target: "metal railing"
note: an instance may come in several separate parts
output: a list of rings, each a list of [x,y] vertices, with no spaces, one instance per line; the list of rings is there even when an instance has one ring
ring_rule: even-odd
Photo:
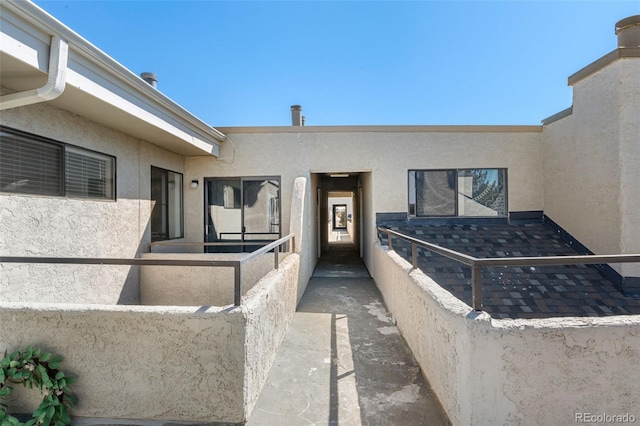
[[[263,246],[267,243],[263,242],[251,241],[239,241],[228,241],[206,242],[176,242],[164,241],[148,243],[147,246],[147,253],[152,253],[152,247],[166,246],[191,247],[199,247],[222,246]]]
[[[240,306],[242,293],[241,278],[241,266],[258,256],[273,250],[274,256],[274,269],[279,269],[279,259],[280,247],[291,240],[289,253],[295,252],[295,239],[294,234],[290,234],[249,253],[240,260],[202,260],[180,259],[162,259],[136,258],[132,259],[118,258],[82,258],[60,257],[34,257],[0,256],[0,263],[18,263],[59,264],[96,265],[111,265],[134,266],[154,265],[165,266],[189,266],[212,267],[234,267],[234,306]],[[225,243],[197,243],[182,242],[162,245],[173,245],[194,246],[225,245]],[[233,245],[262,245],[265,243],[248,243],[238,242]],[[174,253],[163,253],[169,255]]]
[[[417,246],[421,247],[471,267],[472,293],[472,306],[475,311],[482,311],[483,307],[482,268],[487,267],[564,265],[578,265],[620,263],[640,263],[640,254],[596,255],[521,257],[497,258],[477,258],[418,239],[383,227],[378,227],[377,230],[387,234],[389,250],[393,250],[392,235],[411,243],[412,251],[412,267],[417,270]]]

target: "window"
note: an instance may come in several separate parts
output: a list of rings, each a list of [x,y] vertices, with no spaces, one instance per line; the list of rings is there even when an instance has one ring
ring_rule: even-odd
[[[340,229],[347,229],[347,204],[339,204],[341,205],[335,204],[337,205],[333,205],[333,230]]]
[[[263,176],[261,177],[225,177],[221,178],[209,177],[204,179],[205,185],[205,207],[206,211],[204,219],[205,241],[210,242],[224,242],[241,241],[262,242],[266,243],[281,238],[281,229],[280,176]],[[256,245],[228,245],[219,247],[210,246],[206,248],[206,252],[227,252],[252,251],[256,249]]]
[[[183,238],[183,175],[179,173],[151,166],[151,240],[156,241],[179,238]]]
[[[409,170],[409,215],[414,216],[428,217],[439,216],[505,217],[507,212],[506,203],[506,169],[455,169],[451,170]]]
[[[14,193],[99,199],[115,199],[115,157],[110,156],[4,127],[0,127],[0,191]]]
[[[90,198],[104,198],[113,199],[113,166],[108,156],[80,149],[75,147],[67,146],[65,150],[65,190],[67,196]]]

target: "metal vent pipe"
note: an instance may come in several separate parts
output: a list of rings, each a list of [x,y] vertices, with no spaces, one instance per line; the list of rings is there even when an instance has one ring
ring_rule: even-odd
[[[291,109],[292,126],[302,126],[303,124],[303,119],[301,114],[302,108],[300,105],[293,105],[290,107]]]
[[[618,48],[636,48],[640,47],[640,15],[634,15],[617,22],[615,27],[618,40]]]
[[[148,72],[144,72],[140,74],[141,78],[144,80],[153,87],[157,89],[157,75],[154,73]]]

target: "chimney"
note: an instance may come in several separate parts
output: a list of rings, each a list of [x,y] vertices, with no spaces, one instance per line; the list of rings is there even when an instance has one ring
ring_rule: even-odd
[[[303,118],[301,114],[302,107],[299,105],[293,105],[289,108],[291,108],[292,126],[302,126],[304,125]]]
[[[640,15],[634,15],[618,21],[615,26],[616,31],[615,32],[618,38],[618,48],[640,48]]]
[[[157,89],[157,75],[154,73],[148,72],[144,72],[140,74],[141,78],[153,87]]]

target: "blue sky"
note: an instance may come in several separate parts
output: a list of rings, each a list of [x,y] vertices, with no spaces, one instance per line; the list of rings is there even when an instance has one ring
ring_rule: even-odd
[[[147,71],[157,73],[159,90],[212,126],[269,126],[290,125],[290,105],[301,104],[307,125],[539,124],[542,119],[570,106],[572,93],[567,77],[617,47],[614,26],[618,20],[640,13],[640,1],[415,1],[409,2],[315,1],[105,1],[35,0],[38,5],[136,74]]]

